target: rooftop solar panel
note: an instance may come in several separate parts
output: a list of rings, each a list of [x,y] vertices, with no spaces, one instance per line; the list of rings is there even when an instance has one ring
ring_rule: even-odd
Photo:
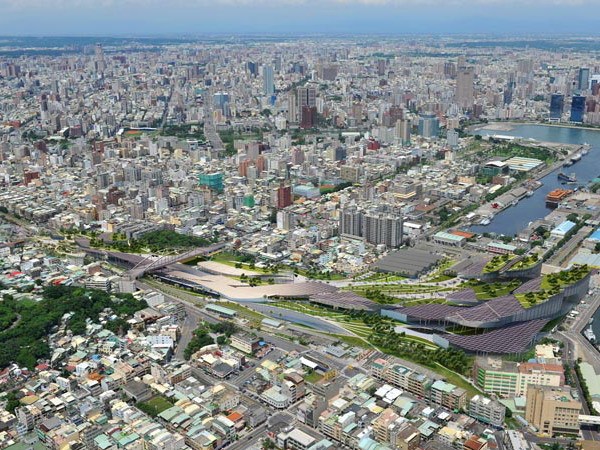
[[[524,352],[532,343],[535,337],[542,329],[547,322],[547,319],[538,319],[509,326],[502,329],[495,330],[481,335],[465,336],[448,334],[443,336],[446,339],[453,345],[467,351],[475,353],[486,353],[499,354],[520,353]]]

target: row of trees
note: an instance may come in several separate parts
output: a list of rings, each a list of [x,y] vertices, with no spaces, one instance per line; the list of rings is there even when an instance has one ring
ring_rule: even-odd
[[[170,230],[156,230],[144,234],[138,239],[128,239],[123,238],[119,239],[120,236],[114,234],[112,242],[105,243],[93,236],[90,241],[91,247],[109,247],[119,251],[136,253],[148,248],[152,252],[158,252],[173,249],[182,249],[196,247],[205,247],[217,241],[217,235],[211,240],[194,236],[186,235]]]

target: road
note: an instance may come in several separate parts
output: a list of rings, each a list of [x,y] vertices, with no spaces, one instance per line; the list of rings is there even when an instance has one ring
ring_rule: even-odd
[[[578,249],[581,243],[594,229],[588,226],[584,226],[560,249],[549,259],[547,263],[554,266],[559,267],[566,262],[568,262],[568,258]]]
[[[600,306],[600,293],[587,298],[587,303],[584,305],[578,305],[577,310],[581,313],[571,323],[569,329],[565,331],[558,331],[556,334],[562,338],[562,340],[568,342],[567,346],[567,356],[571,355],[570,361],[581,358],[592,366],[597,374],[600,374],[600,353],[581,333],[588,324],[591,319]]]

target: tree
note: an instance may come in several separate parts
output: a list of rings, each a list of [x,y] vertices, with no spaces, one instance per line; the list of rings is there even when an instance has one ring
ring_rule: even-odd
[[[262,449],[268,450],[277,448],[276,447],[275,444],[271,439],[267,438],[262,442]]]

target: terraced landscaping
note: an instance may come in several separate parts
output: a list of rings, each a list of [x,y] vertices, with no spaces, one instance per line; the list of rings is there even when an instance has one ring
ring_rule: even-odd
[[[533,254],[531,255],[526,257],[522,259],[513,265],[509,270],[509,272],[512,271],[522,270],[527,269],[534,266],[535,265],[539,262],[539,258],[537,254]]]
[[[433,285],[415,284],[371,284],[373,285],[355,286],[350,286],[344,289],[349,290],[359,295],[365,296],[367,290],[377,290],[385,294],[391,295],[396,294],[403,294],[407,295],[414,294],[423,294],[441,292],[445,292],[454,290],[453,288],[443,287]]]
[[[545,275],[542,278],[539,290],[530,292],[519,293],[515,295],[523,307],[528,308],[544,302],[550,297],[559,293],[565,288],[574,284],[580,281],[590,272],[590,268],[586,265],[572,267],[572,269]]]
[[[463,288],[470,288],[474,290],[478,300],[487,300],[508,295],[520,286],[521,282],[517,280],[507,282],[488,283],[476,281],[471,281],[462,285]]]
[[[493,257],[486,265],[483,270],[483,274],[496,272],[503,268],[506,264],[512,260],[517,257],[517,255],[511,254],[504,254],[506,255],[501,255]]]

